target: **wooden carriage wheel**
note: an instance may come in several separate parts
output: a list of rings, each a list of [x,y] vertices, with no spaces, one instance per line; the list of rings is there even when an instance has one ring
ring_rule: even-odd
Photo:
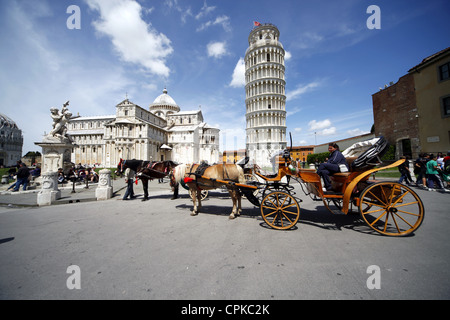
[[[294,197],[287,193],[282,191],[274,191],[274,192],[267,194],[263,199],[260,206],[261,214],[265,222],[271,227],[275,229],[284,230],[292,228],[297,222],[299,218],[300,212],[300,208],[297,202]]]
[[[422,201],[414,191],[408,187],[399,183],[393,182],[383,182],[370,185],[361,193],[359,204],[359,210],[364,221],[374,230],[384,235],[391,236],[405,236],[412,233],[419,228],[424,218],[424,207]]]

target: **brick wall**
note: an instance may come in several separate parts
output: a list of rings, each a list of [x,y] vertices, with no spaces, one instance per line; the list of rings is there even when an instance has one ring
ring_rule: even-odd
[[[388,140],[390,144],[395,145],[397,150],[397,157],[409,152],[406,150],[402,150],[403,146],[402,140],[410,139],[411,145],[411,157],[415,159],[420,151],[419,130],[416,101],[414,78],[412,74],[407,74],[399,79],[398,82],[372,95],[374,120],[375,135],[378,136],[382,135]]]

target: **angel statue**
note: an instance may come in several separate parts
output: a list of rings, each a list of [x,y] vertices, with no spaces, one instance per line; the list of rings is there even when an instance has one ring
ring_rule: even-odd
[[[61,138],[68,138],[67,133],[67,124],[71,118],[72,117],[72,113],[68,110],[69,101],[67,101],[63,106],[61,110],[58,110],[60,109],[54,107],[50,109],[51,114],[51,118],[53,119],[52,131],[51,129],[49,136],[51,136]]]

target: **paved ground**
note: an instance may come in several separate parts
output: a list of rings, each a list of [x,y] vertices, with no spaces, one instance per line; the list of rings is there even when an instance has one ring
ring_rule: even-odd
[[[157,299],[180,300],[188,299],[225,300],[248,299],[252,300],[295,299],[450,299],[450,212],[450,194],[417,190],[426,207],[425,221],[413,236],[402,238],[389,238],[372,233],[357,216],[331,215],[320,202],[312,201],[297,188],[297,195],[303,200],[300,220],[295,229],[288,231],[278,231],[267,228],[255,207],[245,200],[243,216],[235,220],[228,220],[231,204],[226,192],[214,192],[203,204],[203,213],[195,217],[189,216],[192,205],[186,191],[181,191],[181,198],[172,201],[168,184],[151,183],[151,201],[118,201],[125,190],[121,179],[114,182],[115,198],[102,202],[92,201],[95,188],[79,189],[73,195],[66,189],[59,205],[40,208],[34,205],[37,193],[6,194],[0,196],[0,299]],[[369,266],[378,266],[382,288],[369,290],[367,282],[372,273],[368,273]],[[80,285],[80,289],[69,290],[67,282]],[[74,272],[69,266],[78,266]],[[139,185],[136,193],[142,194]]]

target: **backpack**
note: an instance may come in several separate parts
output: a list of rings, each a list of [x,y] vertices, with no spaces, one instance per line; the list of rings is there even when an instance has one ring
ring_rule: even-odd
[[[444,172],[446,174],[450,174],[450,159],[448,160],[444,163],[443,173]]]

